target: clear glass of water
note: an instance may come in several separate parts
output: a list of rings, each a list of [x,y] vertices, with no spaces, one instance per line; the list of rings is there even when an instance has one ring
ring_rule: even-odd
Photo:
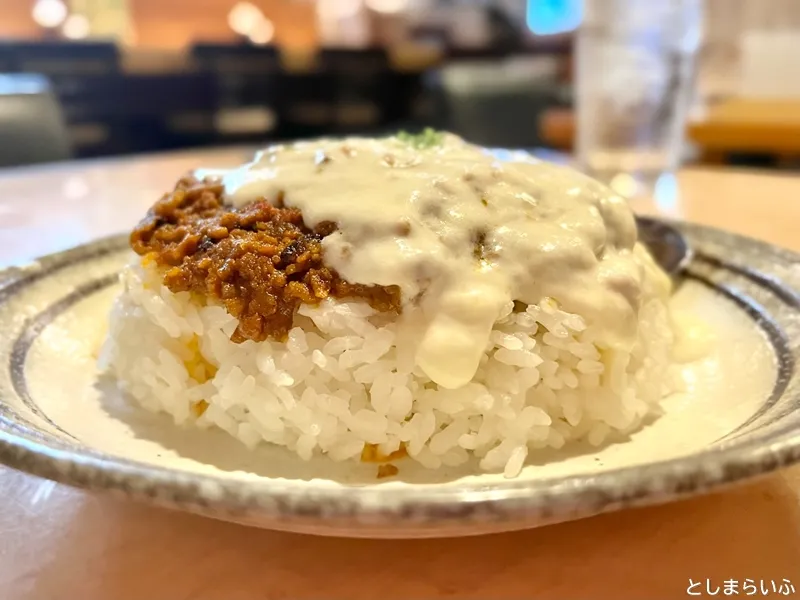
[[[678,167],[685,151],[684,134],[687,115],[693,98],[695,63],[702,35],[702,0],[584,0],[584,21],[577,35],[576,70],[577,137],[576,151],[578,166],[591,175],[609,184],[623,195],[634,196],[649,192],[661,175],[670,173]]]

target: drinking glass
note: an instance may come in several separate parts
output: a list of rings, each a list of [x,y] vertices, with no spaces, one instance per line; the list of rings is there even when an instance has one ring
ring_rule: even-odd
[[[608,183],[621,194],[632,196],[651,189],[660,176],[674,171],[680,164],[684,150],[684,133],[686,118],[693,96],[695,61],[702,35],[702,0],[584,0],[584,20],[577,34],[576,67],[577,139],[576,150],[578,165],[589,174]]]

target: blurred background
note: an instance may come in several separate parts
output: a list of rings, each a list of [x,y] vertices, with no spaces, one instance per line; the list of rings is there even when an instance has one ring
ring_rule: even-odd
[[[151,0],[0,0],[0,166],[224,145],[253,145],[317,135],[374,134],[430,126],[453,131],[479,144],[570,152],[582,134],[586,145],[598,144],[592,125],[604,121],[604,109],[577,110],[594,76],[609,74],[609,63],[591,63],[610,53],[600,38],[580,43],[579,33],[600,10],[600,28],[618,42],[621,34],[614,28],[620,14],[631,14],[631,6],[686,5],[680,0]],[[800,0],[696,0],[704,16],[686,16],[701,34],[683,50],[690,59],[685,68],[669,54],[686,100],[671,121],[670,137],[680,128],[680,162],[756,165],[776,169],[797,169],[800,155]],[[624,78],[610,93],[627,88]]]

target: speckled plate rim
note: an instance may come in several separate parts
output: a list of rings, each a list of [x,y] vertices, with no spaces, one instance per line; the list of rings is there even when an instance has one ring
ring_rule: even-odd
[[[75,447],[53,436],[34,429],[11,413],[2,396],[12,391],[0,388],[0,462],[28,473],[89,490],[111,491],[132,498],[214,517],[280,529],[339,535],[398,537],[463,534],[513,529],[572,519],[626,507],[677,499],[764,474],[800,461],[800,376],[796,369],[800,348],[800,335],[795,326],[800,307],[800,255],[765,243],[712,228],[672,222],[689,237],[695,252],[688,274],[740,302],[778,346],[779,374],[775,392],[783,405],[777,413],[751,419],[755,428],[686,457],[582,475],[522,482],[511,480],[501,485],[469,485],[443,488],[415,485],[402,488],[320,486],[308,481],[238,479],[234,476],[192,473],[114,457],[87,447]],[[43,258],[28,267],[0,270],[0,305],[29,282],[47,277],[66,266],[119,251],[126,245],[124,236],[115,236]]]

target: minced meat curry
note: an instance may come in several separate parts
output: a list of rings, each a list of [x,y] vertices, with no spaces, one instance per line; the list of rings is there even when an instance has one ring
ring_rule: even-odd
[[[307,228],[298,209],[284,207],[281,198],[273,204],[263,200],[237,208],[224,204],[223,185],[214,181],[187,177],[179,181],[174,191],[160,199],[130,235],[131,246],[137,254],[151,258],[164,269],[163,284],[173,292],[187,291],[219,300],[240,322],[232,337],[233,341],[276,339],[285,339],[300,303],[315,304],[330,296],[338,298],[362,298],[377,310],[399,312],[400,308],[400,289],[396,286],[371,286],[349,283],[323,263],[321,240],[337,229],[335,223],[322,223],[314,230]]]

